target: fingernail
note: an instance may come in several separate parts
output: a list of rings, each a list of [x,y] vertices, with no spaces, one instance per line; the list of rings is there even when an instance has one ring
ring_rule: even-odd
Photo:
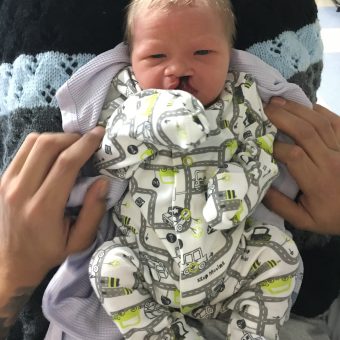
[[[272,103],[277,105],[282,106],[286,104],[286,100],[281,97],[272,97],[270,101]]]
[[[97,191],[97,197],[100,199],[106,199],[108,193],[109,187],[109,183],[107,179],[102,178],[97,181],[101,183],[98,184]]]

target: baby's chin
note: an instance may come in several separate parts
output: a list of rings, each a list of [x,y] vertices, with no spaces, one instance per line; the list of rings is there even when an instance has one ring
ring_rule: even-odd
[[[200,95],[200,92],[196,90],[187,89],[181,88],[177,88],[179,89],[188,92],[201,102],[204,107],[206,108],[210,106],[216,102],[218,100],[219,96],[207,98],[206,96],[202,95]]]
[[[220,97],[220,94],[216,94],[216,96],[207,96],[203,94],[198,90],[196,90],[195,93],[192,93],[188,91],[186,91],[190,93],[194,96],[202,103],[205,108],[206,108],[210,106],[216,102]]]
[[[217,96],[213,99],[209,98],[211,99],[204,98],[200,99],[199,97],[200,96],[196,97],[203,105],[206,109],[207,108],[213,105],[219,98],[219,96]]]

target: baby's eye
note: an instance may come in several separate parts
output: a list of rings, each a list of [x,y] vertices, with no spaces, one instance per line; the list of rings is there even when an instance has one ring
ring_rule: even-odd
[[[206,55],[210,53],[210,51],[208,50],[198,50],[194,52],[194,55]]]
[[[166,57],[165,56],[165,54],[160,54],[162,53],[158,54],[152,54],[150,57],[154,59],[158,59]]]

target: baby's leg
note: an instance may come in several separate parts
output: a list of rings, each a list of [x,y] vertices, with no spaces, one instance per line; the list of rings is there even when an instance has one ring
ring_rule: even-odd
[[[194,328],[190,328],[186,323],[182,314],[168,308],[156,302],[146,287],[150,287],[150,275],[147,270],[144,270],[135,251],[127,247],[111,242],[105,242],[95,253],[92,258],[89,268],[91,283],[104,308],[126,339],[134,339],[138,340],[145,339],[159,340],[168,339],[177,339],[181,332],[181,339],[202,339]],[[149,282],[146,284],[145,278]]]
[[[278,339],[278,332],[283,323],[287,320],[291,305],[291,299],[300,275],[302,275],[300,257],[296,246],[292,239],[278,228],[274,226],[256,223],[245,233],[241,241],[235,261],[229,269],[225,284],[235,283],[234,295],[225,300],[222,306],[219,317],[224,315],[229,321],[227,332],[231,339],[236,340],[244,339],[250,333],[254,339],[261,339],[262,335],[266,340],[273,339]]]

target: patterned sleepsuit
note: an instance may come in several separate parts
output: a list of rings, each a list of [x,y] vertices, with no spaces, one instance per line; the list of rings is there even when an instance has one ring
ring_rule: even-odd
[[[203,335],[186,322],[186,315],[194,319],[215,318],[226,320],[226,338],[234,340],[255,339],[277,339],[278,329],[287,317],[300,261],[298,251],[292,239],[277,227],[253,220],[249,217],[259,203],[278,171],[271,154],[276,131],[265,115],[252,77],[247,74],[230,72],[223,92],[215,103],[205,109],[199,101],[188,93],[177,90],[141,90],[130,68],[125,68],[114,78],[104,104],[100,123],[106,126],[106,134],[95,158],[96,166],[104,175],[130,179],[128,190],[111,215],[118,232],[113,240],[104,243],[93,255],[89,268],[91,284],[104,307],[126,339],[203,339]]]

